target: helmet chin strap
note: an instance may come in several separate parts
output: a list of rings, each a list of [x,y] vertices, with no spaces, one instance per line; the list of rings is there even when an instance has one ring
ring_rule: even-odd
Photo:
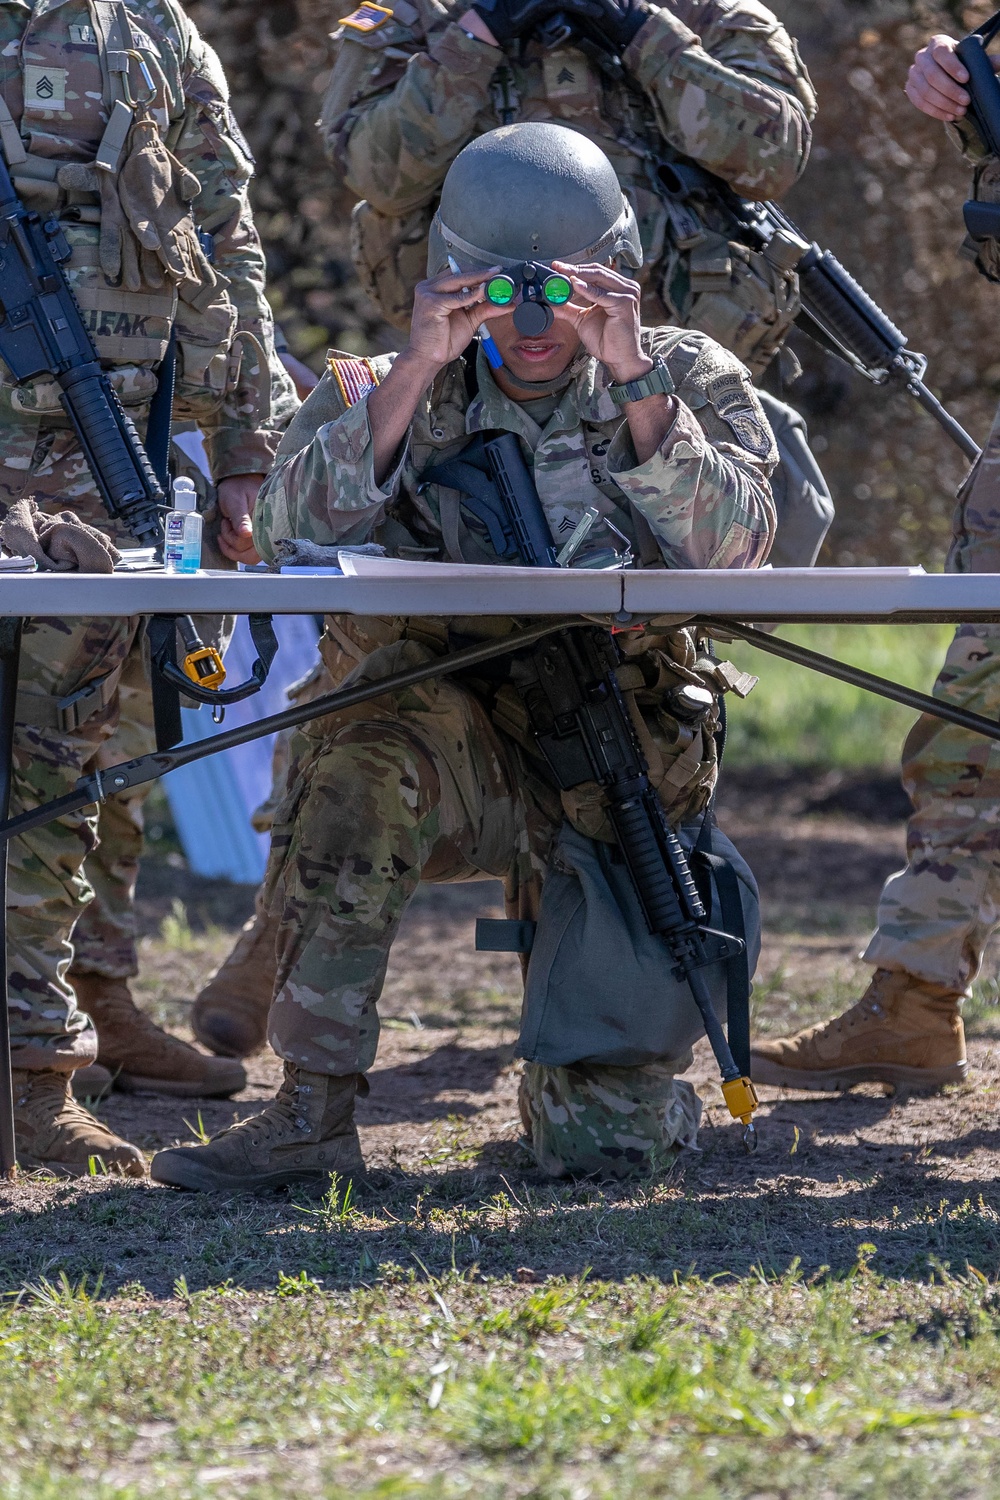
[[[569,367],[558,376],[548,381],[532,382],[526,381],[515,375],[506,362],[503,368],[503,375],[506,381],[519,389],[536,397],[542,397],[564,391],[572,381],[571,367]]]

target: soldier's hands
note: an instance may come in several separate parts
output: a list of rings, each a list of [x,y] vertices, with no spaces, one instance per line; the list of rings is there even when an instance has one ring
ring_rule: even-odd
[[[957,42],[949,36],[941,34],[934,36],[916,55],[908,73],[905,89],[906,96],[919,110],[932,118],[950,123],[964,116],[970,101],[969,93],[963,86],[968,80],[968,71],[956,55]]]
[[[254,545],[252,531],[252,513],[257,494],[264,479],[263,474],[231,476],[220,480],[217,487],[217,499],[222,518],[218,545],[226,557],[235,562],[253,564],[261,561]]]
[[[638,378],[653,368],[653,360],[641,349],[640,293],[638,283],[602,265],[594,264],[582,266],[553,261],[553,268],[567,276],[573,287],[573,299],[558,309],[559,318],[572,322],[585,349],[602,363],[615,381],[626,381]]]
[[[488,303],[483,294],[484,283],[501,268],[494,267],[482,273],[447,273],[419,283],[415,291],[410,335],[407,347],[403,354],[409,363],[422,365],[426,371],[428,385],[441,368],[459,356],[473,338],[480,323],[504,315],[507,309]]]
[[[607,49],[608,42],[612,43],[616,53],[623,53],[652,13],[646,0],[582,0],[568,7],[568,20],[577,22],[580,30],[595,43]]]
[[[564,8],[572,10],[572,2],[567,6],[564,0],[476,0],[471,9],[484,23],[495,43],[501,45],[528,35],[553,15]]]

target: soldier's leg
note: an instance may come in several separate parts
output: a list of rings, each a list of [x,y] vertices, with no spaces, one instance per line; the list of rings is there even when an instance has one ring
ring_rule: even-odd
[[[69,975],[81,1004],[98,1028],[98,1063],[108,1070],[116,1087],[124,1091],[156,1092],[179,1097],[228,1097],[246,1087],[246,1074],[238,1062],[210,1057],[155,1025],[133,1002],[128,980],[138,973],[135,907],[135,891],[143,845],[143,810],[152,782],[119,797],[109,797],[100,807],[97,848],[87,857],[86,872],[95,896],[83,912],[73,932],[74,959]],[[139,635],[126,661],[119,685],[120,719],[113,738],[102,746],[97,759],[103,767],[139,756],[155,748],[150,688]]]
[[[72,927],[92,895],[82,864],[96,838],[96,820],[92,813],[72,815],[11,843],[10,858],[8,963],[16,1092],[16,1125],[19,1161],[70,1172],[88,1172],[90,1159],[99,1156],[109,1168],[137,1175],[145,1173],[141,1154],[76,1105],[68,1088],[70,1077],[96,1055],[96,1034],[67,980]],[[138,628],[137,620],[35,620],[26,626],[20,682],[12,812],[69,791],[80,773],[94,768],[98,751],[112,731],[117,711],[116,678]],[[0,421],[0,511],[27,494],[49,512],[65,508],[123,540],[108,521],[88,467],[72,430],[42,428],[40,417]],[[88,695],[60,708],[60,700],[82,688]]]
[[[274,992],[278,918],[267,909],[262,890],[257,894],[254,915],[242,930],[234,948],[198,994],[193,1007],[191,1023],[196,1038],[218,1056],[244,1058],[264,1048],[267,1040],[267,1018]],[[284,796],[288,775],[290,747],[293,731],[283,731],[276,738],[272,767],[272,785],[270,795],[250,819],[258,832],[271,832],[275,810]],[[333,690],[335,684],[323,661],[318,661],[314,669],[287,691],[290,703],[305,703]]]
[[[991,742],[925,715],[917,722],[903,747],[903,781],[915,805],[907,836],[908,865],[885,884],[878,910],[878,928],[863,957],[877,968],[864,997],[842,1016],[791,1038],[757,1044],[753,1052],[756,1079],[796,1087],[835,1088],[869,1080],[934,1087],[964,1077],[967,1067],[960,1002],[981,964],[983,949],[1000,911],[1000,752]],[[959,492],[949,570],[963,572],[996,572],[1000,566],[1000,411],[982,456]],[[955,636],[934,689],[935,697],[996,719],[1000,710],[1000,637],[995,626],[961,626]]]
[[[585,1175],[624,1177],[640,1173],[661,1173],[672,1164],[680,1148],[695,1145],[702,1109],[693,1085],[676,1075],[677,1067],[657,1063],[634,1067],[551,1067],[527,1063],[519,1089],[520,1116],[540,1167],[550,1176]]]
[[[929,717],[922,717],[910,732],[903,751],[903,783],[915,807],[907,828],[907,865],[887,881],[879,901],[877,929],[864,955],[876,967],[906,972],[957,993],[963,993],[979,972],[985,944],[1000,915],[1000,745]],[[993,626],[962,626],[957,632],[934,690],[936,697],[994,720],[1000,719],[1000,637]]]
[[[9,853],[8,920],[8,974],[13,1064],[17,1074],[16,1128],[21,1165],[48,1165],[58,1170],[87,1172],[90,1157],[101,1156],[109,1167],[142,1174],[141,1155],[71,1103],[68,1076],[97,1057],[97,1039],[92,1023],[80,1009],[66,974],[72,958],[71,931],[91,895],[83,864],[97,837],[95,808],[65,816],[11,841]],[[14,776],[11,812],[20,812],[72,790],[77,778],[93,767],[100,746],[112,730],[117,704],[114,681],[137,630],[136,620],[32,620],[25,623],[14,742]]]
[[[480,705],[465,690],[447,681],[434,681],[392,701],[333,718],[296,736],[289,789],[272,837],[271,891],[280,916],[276,994],[269,1025],[269,1040],[286,1062],[286,1083],[271,1109],[202,1147],[159,1153],[152,1169],[157,1180],[190,1188],[248,1187],[319,1177],[333,1170],[353,1172],[362,1167],[352,1115],[357,1083],[375,1058],[378,1036],[377,1002],[398,923],[420,879],[464,878],[475,873],[506,874],[513,864],[531,865],[519,798],[502,745]],[[417,647],[381,654],[380,673],[423,658]]]

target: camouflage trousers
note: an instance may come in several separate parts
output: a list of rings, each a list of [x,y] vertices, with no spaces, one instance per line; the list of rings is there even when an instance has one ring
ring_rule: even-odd
[[[902,761],[903,783],[915,807],[907,831],[907,866],[887,881],[878,907],[878,927],[863,956],[868,962],[963,990],[979,973],[985,945],[1000,916],[1000,745],[926,715],[918,720],[905,741]],[[1000,416],[998,412],[982,458],[960,490],[947,569],[958,572],[1000,572]],[[959,626],[933,690],[935,696],[951,704],[1000,720],[1000,625]]]
[[[11,1031],[16,1067],[72,1069],[96,1057],[97,1038],[89,1019],[80,1011],[67,976],[73,957],[71,931],[93,895],[84,865],[97,846],[97,810],[94,806],[55,820],[10,842],[9,857],[8,914],[8,976]],[[118,720],[117,674],[124,670],[137,647],[140,619],[33,620],[25,621],[14,735],[14,770],[11,810],[17,813],[69,792],[79,776],[97,768]],[[72,731],[59,726],[58,702],[92,686],[95,709]]]
[[[96,973],[107,977],[128,978],[139,973],[135,894],[144,839],[144,805],[155,783],[149,782],[101,802],[98,813],[97,844],[86,860],[86,875],[94,897],[84,908],[72,932],[73,957],[70,973]],[[100,767],[136,758],[155,749],[151,694],[147,668],[139,641],[128,655],[118,687],[119,717],[113,736],[97,753]]]
[[[508,915],[533,918],[559,815],[513,741],[499,733],[473,692],[447,679],[438,679],[307,725],[293,736],[287,793],[275,813],[265,900],[279,921],[275,997],[269,1017],[269,1041],[279,1055],[311,1071],[340,1075],[367,1070],[375,1060],[379,1034],[377,1003],[400,919],[421,880],[447,882],[492,877],[504,880]],[[700,1111],[692,1090],[663,1066],[527,1070],[524,1115],[540,1164],[551,1173],[657,1169],[671,1160],[678,1145],[694,1141]],[[380,676],[428,660],[427,649],[411,640],[376,651],[351,679]]]

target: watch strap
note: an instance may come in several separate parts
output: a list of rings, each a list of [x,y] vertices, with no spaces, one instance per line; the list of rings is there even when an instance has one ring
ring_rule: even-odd
[[[665,360],[659,356],[654,359],[653,369],[635,380],[626,382],[612,382],[608,388],[612,401],[618,406],[654,395],[673,395],[676,388]]]

